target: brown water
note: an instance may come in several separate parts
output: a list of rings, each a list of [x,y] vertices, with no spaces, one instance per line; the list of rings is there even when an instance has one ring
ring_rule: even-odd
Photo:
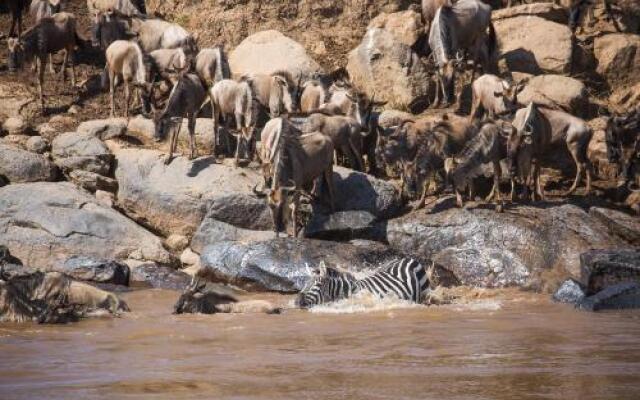
[[[0,399],[121,399],[142,398],[165,399],[395,399],[640,399],[640,312],[583,313],[546,301],[546,297],[507,292],[508,299],[481,299],[462,305],[392,309],[363,313],[312,313],[292,310],[282,315],[197,315],[175,316],[169,314],[177,293],[147,290],[124,295],[134,312],[122,318],[94,320],[64,326],[0,325]],[[284,302],[290,299],[281,297],[274,300]]]

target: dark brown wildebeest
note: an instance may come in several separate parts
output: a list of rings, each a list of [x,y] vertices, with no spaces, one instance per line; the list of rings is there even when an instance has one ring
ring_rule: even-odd
[[[624,115],[619,115],[608,118],[607,123],[605,137],[607,149],[607,155],[609,162],[618,166],[618,171],[624,185],[629,186],[635,181],[640,178],[640,107]],[[640,181],[635,183],[640,186]]]

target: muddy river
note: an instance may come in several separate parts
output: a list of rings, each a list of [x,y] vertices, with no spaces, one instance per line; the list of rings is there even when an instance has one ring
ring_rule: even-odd
[[[124,399],[141,398],[164,399],[424,399],[640,399],[640,312],[583,313],[549,302],[545,296],[508,292],[469,299],[445,306],[415,307],[345,305],[306,312],[291,310],[281,315],[170,315],[177,293],[158,290],[144,290],[123,295],[135,311],[121,318],[89,320],[65,326],[0,325],[0,399]],[[270,297],[272,301],[287,305],[290,297]]]

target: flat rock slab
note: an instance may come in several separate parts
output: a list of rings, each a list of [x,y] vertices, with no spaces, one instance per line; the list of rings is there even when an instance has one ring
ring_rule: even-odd
[[[623,240],[609,233],[601,223],[576,206],[563,205],[543,208],[537,207],[519,206],[501,213],[483,209],[464,209],[452,208],[430,214],[425,211],[412,213],[387,222],[387,238],[392,248],[399,252],[425,260],[432,260],[452,272],[462,284],[486,287],[521,286],[531,286],[547,290],[557,288],[560,282],[546,282],[545,274],[554,269],[553,278],[580,277],[580,263],[578,254],[593,249],[603,249],[627,246]]]
[[[14,255],[28,265],[34,265],[47,269],[60,265],[73,256],[84,256],[105,259],[121,260],[126,259],[148,260],[166,264],[174,263],[173,257],[163,248],[161,240],[146,230],[112,209],[101,206],[93,196],[79,190],[71,183],[36,183],[11,185],[0,188],[0,242],[7,246]]]
[[[265,290],[281,292],[295,292],[301,290],[309,279],[309,271],[306,266],[313,267],[324,261],[330,266],[338,266],[353,272],[370,271],[378,267],[387,260],[396,256],[388,247],[378,244],[364,246],[307,239],[280,238],[261,242],[243,243],[231,241],[218,243],[206,247],[201,255],[201,265],[197,275],[203,277],[236,285],[249,290]]]
[[[114,158],[107,147],[101,140],[90,133],[85,133],[67,132],[56,137],[52,143],[52,155],[57,165],[65,171],[82,170],[102,175],[109,175]]]

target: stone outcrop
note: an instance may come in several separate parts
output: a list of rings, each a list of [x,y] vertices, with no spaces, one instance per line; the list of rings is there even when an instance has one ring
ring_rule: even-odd
[[[56,163],[61,169],[67,173],[74,170],[81,170],[103,175],[108,176],[111,170],[113,160],[113,156],[105,144],[98,138],[90,133],[83,133],[70,132],[59,135],[52,141],[52,155]]]
[[[59,174],[55,164],[50,161],[45,156],[27,151],[19,148],[12,145],[0,144],[0,182],[8,181],[4,183],[20,183],[44,181],[52,181],[56,180]]]
[[[531,102],[535,102],[539,104],[565,111],[577,116],[586,117],[587,106],[589,102],[587,90],[584,84],[580,81],[576,79],[559,75],[540,75],[532,78],[518,95],[518,102],[523,105],[527,105]]]
[[[594,44],[594,53],[598,63],[596,71],[604,77],[611,86],[623,86],[629,83],[637,83],[640,79],[640,71],[638,67],[640,64],[640,35],[619,33],[614,33],[595,38]]]

